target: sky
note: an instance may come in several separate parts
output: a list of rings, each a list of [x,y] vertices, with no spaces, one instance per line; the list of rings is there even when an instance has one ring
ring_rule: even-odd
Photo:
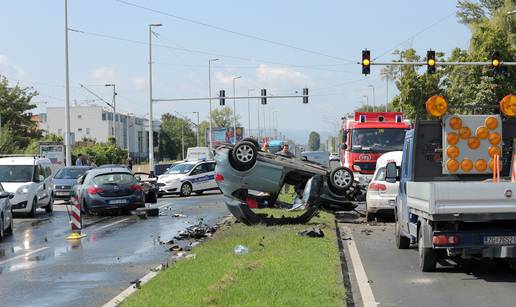
[[[371,58],[383,61],[395,60],[397,56],[392,54],[395,49],[414,48],[423,56],[429,48],[448,53],[455,47],[468,48],[470,31],[456,20],[456,0],[434,2],[411,0],[332,1],[294,0],[229,1],[103,0],[68,0],[69,38],[71,103],[104,103],[80,87],[84,85],[107,100],[111,99],[111,88],[105,87],[104,83],[115,83],[118,91],[117,104],[120,111],[131,112],[141,116],[148,114],[148,23],[162,23],[153,36],[153,98],[191,98],[208,96],[208,59],[219,58],[212,65],[212,95],[216,96],[221,88],[231,95],[233,78],[241,76],[236,82],[236,95],[258,94],[261,88],[266,88],[271,95],[294,95],[305,87],[310,89],[309,104],[302,104],[301,98],[270,99],[265,109],[266,122],[269,126],[269,114],[275,114],[280,131],[313,130],[325,133],[337,133],[341,117],[366,101],[385,104],[388,86],[389,99],[397,93],[392,81],[386,82],[380,75],[381,66],[373,66],[371,76],[362,76],[359,64],[362,49],[371,49]],[[32,86],[41,94],[35,98],[40,113],[50,106],[64,106],[64,0],[3,0],[0,5],[0,27],[2,31],[0,50],[0,74],[7,76],[10,81],[25,86]],[[165,112],[177,112],[195,120],[192,112],[200,112],[201,120],[208,118],[209,101],[157,102],[153,110],[155,119]],[[237,100],[236,110],[244,127],[249,127],[248,100]],[[258,100],[251,100],[251,129],[257,129]],[[264,109],[259,108],[262,129]],[[218,101],[213,100],[213,108],[218,108]],[[225,102],[232,107],[232,101]]]

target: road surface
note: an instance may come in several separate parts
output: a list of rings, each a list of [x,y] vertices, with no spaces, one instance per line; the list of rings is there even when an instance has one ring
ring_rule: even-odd
[[[48,215],[41,209],[35,219],[15,219],[15,234],[0,244],[0,306],[99,306],[108,301],[130,285],[131,281],[140,278],[161,263],[165,263],[173,255],[167,251],[168,246],[158,243],[170,239],[183,229],[203,218],[206,223],[213,224],[229,214],[219,193],[186,198],[168,197],[160,199],[157,205],[168,215],[143,219],[136,216],[97,217],[86,219],[85,224],[92,224],[84,229],[87,237],[78,242],[70,242],[65,239],[70,232],[67,213],[64,205],[56,205],[54,215]],[[175,213],[186,214],[186,218],[171,217]]]

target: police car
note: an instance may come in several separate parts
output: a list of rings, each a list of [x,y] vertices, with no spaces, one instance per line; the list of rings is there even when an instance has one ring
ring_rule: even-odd
[[[178,194],[184,197],[190,196],[191,193],[202,194],[202,192],[212,190],[217,190],[219,189],[215,181],[214,175],[215,165],[216,165],[214,161],[193,161],[191,162],[186,162],[175,165],[158,178],[159,192],[159,196],[166,194]]]

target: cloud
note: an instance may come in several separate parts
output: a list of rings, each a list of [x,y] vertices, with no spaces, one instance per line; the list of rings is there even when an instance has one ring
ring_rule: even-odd
[[[20,79],[24,79],[28,77],[25,71],[20,67],[16,65],[10,63],[9,59],[5,56],[0,54],[0,74],[5,75],[10,78]]]
[[[280,88],[287,87],[299,87],[299,88],[307,86],[312,83],[309,77],[301,72],[291,68],[285,67],[281,67],[264,64],[260,64],[256,70],[257,76],[257,80],[260,84],[264,84],[270,87]]]
[[[142,76],[136,76],[131,78],[130,77],[130,82],[133,87],[137,90],[139,91],[143,91],[147,89],[148,85],[148,79]]]
[[[217,82],[223,85],[232,85],[233,80],[234,76],[233,74],[227,75],[225,73],[221,72],[217,72],[214,74],[215,78],[216,82]]]
[[[91,74],[91,78],[99,82],[113,82],[113,81],[117,76],[117,74],[114,68],[106,66],[101,66],[103,67],[96,68]]]

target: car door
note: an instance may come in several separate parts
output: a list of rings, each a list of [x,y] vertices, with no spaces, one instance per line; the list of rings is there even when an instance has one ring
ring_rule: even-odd
[[[46,190],[45,177],[45,173],[44,168],[42,164],[38,164],[35,166],[34,177],[35,187],[38,205],[38,207],[42,205],[46,202],[47,193]]]
[[[401,166],[401,170],[397,201],[397,212],[401,227],[408,232],[409,216],[409,211],[407,203],[407,182],[411,180],[412,164],[412,156],[411,152],[412,148],[412,137],[407,137],[404,144],[403,155]]]
[[[189,180],[192,185],[193,191],[197,191],[206,189],[205,188],[205,183],[203,182],[204,170],[204,166],[203,168],[204,163],[200,163],[202,164],[199,164],[193,168],[189,175],[188,182]]]
[[[215,181],[215,169],[216,163],[212,162],[210,162],[205,164],[207,180],[206,181],[206,189],[213,189],[218,188],[218,187]]]
[[[11,225],[12,216],[11,205],[8,197],[5,198],[1,199],[0,200],[0,212],[3,212],[4,218],[4,229],[10,225]],[[4,191],[3,187],[0,183],[0,192]]]
[[[52,194],[52,189],[53,185],[52,174],[51,164],[50,163],[46,163],[43,165],[45,177],[45,183],[44,183],[46,198],[44,199],[48,200],[51,198]],[[46,200],[45,203],[47,202]]]

